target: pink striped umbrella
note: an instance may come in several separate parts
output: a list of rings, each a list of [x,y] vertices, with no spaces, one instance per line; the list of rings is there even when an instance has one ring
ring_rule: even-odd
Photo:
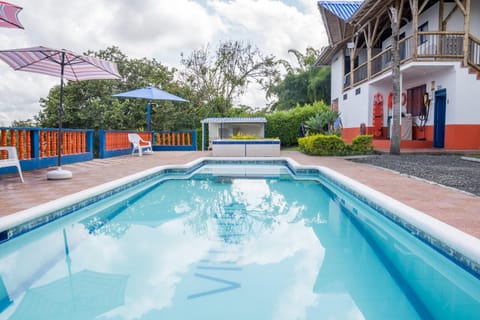
[[[59,121],[58,154],[58,169],[61,170],[62,130],[63,96],[64,79],[75,81],[99,79],[121,79],[115,63],[89,56],[78,54],[68,50],[62,49],[54,49],[40,46],[38,47],[4,50],[0,50],[0,58],[15,70],[44,74],[61,78],[60,89]],[[51,178],[47,175],[51,179],[62,179],[60,178]]]
[[[0,27],[13,28],[17,28],[24,29],[24,28],[18,19],[18,14],[22,9],[22,8],[16,5],[12,4],[2,1],[0,1]]]

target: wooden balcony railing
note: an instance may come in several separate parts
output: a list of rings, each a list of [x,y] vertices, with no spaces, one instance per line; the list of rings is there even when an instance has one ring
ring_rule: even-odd
[[[368,79],[368,62],[365,62],[357,67],[353,70],[354,76],[353,74],[354,82],[354,83],[358,84],[367,79]]]
[[[469,65],[479,71],[480,71],[480,40],[470,35],[469,39],[467,61]]]
[[[416,56],[421,57],[447,59],[451,58],[455,59],[464,57],[463,49],[464,37],[464,33],[458,32],[419,32],[417,38],[417,49]]]
[[[405,63],[409,61],[421,61],[456,60],[465,58],[465,54],[463,50],[464,42],[464,33],[458,32],[418,32],[416,35],[417,45],[415,48],[415,36],[411,35],[399,41],[399,51],[401,63]],[[365,81],[377,77],[390,69],[392,58],[391,49],[388,48],[372,56],[370,60],[358,66],[351,72],[345,73],[343,84],[344,90],[348,89]],[[480,71],[480,40],[470,35],[468,41],[468,45],[467,60],[469,65]]]

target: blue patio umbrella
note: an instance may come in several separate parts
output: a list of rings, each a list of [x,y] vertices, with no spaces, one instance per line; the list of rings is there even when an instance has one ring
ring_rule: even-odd
[[[147,87],[133,90],[112,95],[113,97],[132,98],[146,99],[150,101],[147,104],[147,131],[150,131],[151,105],[151,100],[164,100],[184,102],[188,102],[188,100],[182,98],[172,94],[160,89],[150,86]]]

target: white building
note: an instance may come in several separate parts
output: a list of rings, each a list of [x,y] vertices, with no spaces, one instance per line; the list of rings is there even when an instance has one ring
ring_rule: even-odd
[[[480,149],[480,0],[366,0],[362,1],[319,1],[318,5],[329,39],[329,46],[323,50],[316,65],[331,65],[331,87],[332,107],[341,113],[343,127],[342,136],[347,142],[359,134],[361,125],[365,123],[367,132],[374,135],[374,144],[378,146],[389,146],[389,127],[391,115],[392,72],[390,67],[391,57],[392,30],[389,15],[390,7],[397,5],[399,16],[399,44],[402,97],[402,147],[433,147],[451,149]]]

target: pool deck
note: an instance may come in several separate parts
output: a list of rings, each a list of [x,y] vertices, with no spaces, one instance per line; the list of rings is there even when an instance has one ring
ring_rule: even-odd
[[[282,151],[281,156],[290,158],[302,165],[310,165],[325,166],[400,201],[405,204],[451,225],[475,237],[480,239],[480,197],[460,191],[364,164],[351,162],[341,158],[309,156],[295,151]],[[18,174],[0,175],[0,216],[10,215],[22,210],[74,193],[154,167],[162,165],[175,164],[184,164],[202,157],[212,157],[211,152],[157,152],[152,155],[145,155],[141,158],[136,156],[124,156],[78,163],[62,166],[66,169],[72,171],[74,179],[58,181],[46,180],[47,169],[36,170],[24,172],[25,183],[21,183]]]

